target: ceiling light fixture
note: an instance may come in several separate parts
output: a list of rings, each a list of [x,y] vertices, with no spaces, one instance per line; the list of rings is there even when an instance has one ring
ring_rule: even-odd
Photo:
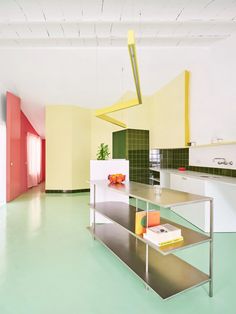
[[[134,33],[133,31],[129,31],[128,34],[128,47],[131,63],[134,79],[136,90],[138,100],[139,104],[142,104],[142,98],[140,86],[140,82],[139,75],[137,58],[135,40]]]
[[[95,115],[99,118],[111,123],[119,126],[126,129],[127,125],[126,124],[116,119],[109,117],[107,114],[111,113],[125,109],[142,104],[142,96],[141,92],[139,74],[138,67],[136,50],[134,33],[131,29],[128,33],[128,47],[131,63],[134,80],[136,90],[137,98],[131,99],[126,101],[122,101],[115,104],[111,106],[101,109],[96,110]]]

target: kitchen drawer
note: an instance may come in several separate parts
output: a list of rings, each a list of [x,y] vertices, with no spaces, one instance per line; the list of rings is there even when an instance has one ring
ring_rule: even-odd
[[[195,194],[204,195],[205,191],[205,181],[193,178],[190,178],[186,176],[182,175],[171,174],[170,179],[170,188],[173,189],[180,191],[191,193]]]

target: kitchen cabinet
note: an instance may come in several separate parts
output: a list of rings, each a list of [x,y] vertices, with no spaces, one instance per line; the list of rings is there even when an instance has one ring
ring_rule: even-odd
[[[196,208],[196,204],[183,205],[180,207],[172,207],[171,209],[177,214],[181,216],[205,232],[209,232],[209,204],[202,203],[197,206]],[[184,192],[192,193],[200,195],[206,195],[206,183],[204,180],[192,178],[182,175],[170,174],[170,188],[176,190]]]
[[[162,168],[155,167],[151,167],[150,169],[151,173],[157,173],[156,177],[158,178],[159,183],[160,187],[166,188],[170,188],[170,176],[169,172],[166,171],[161,169]]]
[[[204,179],[193,178],[183,174],[176,174],[170,173],[170,188],[175,190],[208,196],[214,198],[214,232],[236,232],[236,210],[235,206],[236,202],[236,183],[231,184],[223,181],[214,180],[206,178]],[[195,204],[190,204],[188,205],[184,205],[178,208],[174,207],[171,208],[175,213],[181,216],[197,227],[206,232],[209,232],[209,208],[208,204],[199,204],[197,210]]]
[[[214,232],[236,232],[236,205],[235,207],[236,201],[236,184],[229,184],[222,182],[206,181],[205,195],[209,196],[214,198]]]

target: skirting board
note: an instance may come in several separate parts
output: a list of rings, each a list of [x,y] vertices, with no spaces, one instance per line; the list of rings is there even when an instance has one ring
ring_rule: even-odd
[[[88,187],[87,189],[83,189],[69,190],[45,190],[46,193],[79,193],[86,192],[90,192],[90,190]]]

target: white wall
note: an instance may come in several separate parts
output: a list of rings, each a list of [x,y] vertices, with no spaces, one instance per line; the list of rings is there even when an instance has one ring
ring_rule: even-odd
[[[189,165],[193,166],[204,167],[220,168],[229,169],[236,169],[236,145],[212,145],[214,146],[204,147],[194,147],[189,149]],[[225,160],[215,160],[215,158],[224,158],[227,163],[226,165],[221,163],[221,164],[217,163]]]
[[[235,124],[236,111],[236,37],[231,38],[213,46],[210,48],[206,63],[199,66],[204,67],[205,68],[201,76],[202,83],[199,87],[199,94],[201,95],[202,99],[198,97],[199,103],[192,99],[196,98],[195,91],[191,90],[191,117],[190,121],[191,125],[191,140],[199,144],[207,144],[216,141],[217,137],[227,141],[236,141],[236,122]],[[198,75],[194,71],[193,76]],[[203,91],[200,89],[204,87]]]
[[[236,141],[236,122],[235,124],[236,113],[236,35],[222,42],[211,47],[206,65],[206,76],[201,78],[206,84],[207,88],[205,91],[205,99],[198,104],[194,104],[192,108],[191,122],[191,140],[197,144],[203,144],[216,143],[218,138],[222,141]],[[236,151],[236,145],[219,145],[219,146],[192,148],[190,150],[190,165],[220,168],[236,169],[236,161],[235,157]],[[211,160],[216,157],[222,157],[229,161],[233,161],[233,165],[219,165]]]
[[[4,89],[1,88],[0,97],[0,206],[4,204],[6,201],[6,111],[5,94]]]

